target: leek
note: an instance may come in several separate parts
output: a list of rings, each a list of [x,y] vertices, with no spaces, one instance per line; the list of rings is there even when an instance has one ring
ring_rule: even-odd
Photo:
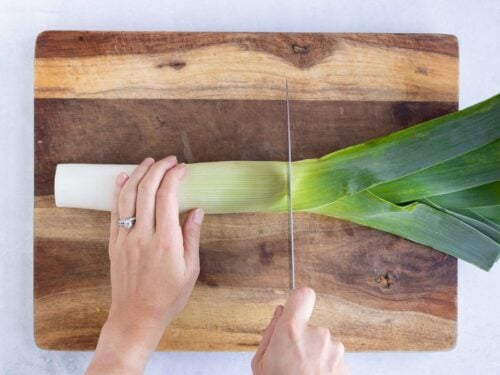
[[[460,111],[428,121],[392,134],[335,152],[318,159],[301,160],[292,163],[293,210],[321,214],[353,222],[388,232],[428,246],[471,263],[488,271],[500,256],[500,94],[485,101]],[[195,207],[203,207],[207,214],[249,212],[286,212],[288,208],[287,185],[287,162],[226,161],[190,164],[179,195],[180,207],[182,211]],[[55,194],[57,206],[102,209],[110,209],[113,178],[119,171],[132,172],[134,165],[99,165],[59,164],[56,171]]]

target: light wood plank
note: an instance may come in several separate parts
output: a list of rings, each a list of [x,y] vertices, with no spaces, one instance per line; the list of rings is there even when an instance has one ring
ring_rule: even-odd
[[[109,55],[105,56],[38,58],[35,62],[35,98],[164,99],[235,99],[284,100],[284,78],[289,80],[290,100],[363,100],[394,101],[403,98],[408,101],[457,101],[458,69],[457,58],[448,55],[396,48],[373,46],[359,41],[339,40],[333,53],[312,66],[305,68],[295,66],[285,59],[270,53],[248,50],[244,45],[226,44],[147,55]]]

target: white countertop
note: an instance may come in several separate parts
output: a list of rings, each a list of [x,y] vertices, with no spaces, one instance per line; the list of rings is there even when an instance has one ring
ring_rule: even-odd
[[[3,157],[0,167],[0,302],[0,374],[82,374],[89,360],[90,353],[41,351],[34,345],[33,334],[32,301],[33,230],[33,49],[36,36],[42,30],[53,29],[195,31],[277,31],[396,32],[447,33],[457,35],[460,43],[460,104],[462,108],[500,92],[500,1],[442,0],[409,1],[369,0],[342,1],[324,0],[255,0],[251,1],[223,0],[174,1],[46,0],[38,2],[26,0],[0,0],[0,147]],[[441,353],[376,353],[348,354],[347,359],[353,374],[474,374],[491,375],[500,373],[500,263],[489,274],[461,261],[459,265],[458,320],[458,343],[454,350]],[[148,366],[147,374],[249,374],[252,353],[156,353]]]

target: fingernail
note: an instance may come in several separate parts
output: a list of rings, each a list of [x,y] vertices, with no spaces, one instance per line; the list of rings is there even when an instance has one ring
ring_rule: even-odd
[[[128,176],[124,173],[122,172],[118,174],[116,178],[116,183],[117,185],[121,185],[125,180],[127,177]]]
[[[142,165],[150,165],[154,163],[156,161],[153,158],[149,157],[147,157],[147,158],[143,160]]]
[[[193,219],[194,223],[198,224],[199,226],[202,222],[204,217],[204,213],[203,209],[199,208],[197,209],[196,209],[193,215]]]
[[[176,165],[178,162],[177,157],[175,155],[171,155],[169,156],[168,156],[164,159],[172,159]]]

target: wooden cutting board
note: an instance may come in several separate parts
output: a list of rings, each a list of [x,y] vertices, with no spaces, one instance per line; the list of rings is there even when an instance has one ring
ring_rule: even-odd
[[[110,305],[109,262],[107,252],[109,212],[54,208],[53,181],[57,163],[138,163],[147,156],[159,158],[172,153],[188,163],[219,160],[287,160],[284,90],[285,76],[290,84],[293,160],[318,157],[335,150],[381,136],[457,109],[458,50],[456,37],[445,35],[401,34],[187,33],[42,32],[36,41],[35,80],[35,219],[34,312],[36,345],[46,349],[93,350]],[[312,323],[329,327],[335,337],[342,340],[349,351],[386,350],[439,350],[453,348],[456,338],[457,261],[439,252],[392,235],[330,218],[308,214],[295,214],[297,285],[313,287],[319,293]],[[288,223],[286,214],[209,215],[203,225],[201,247],[201,273],[188,305],[163,336],[159,350],[254,350],[276,304],[283,304],[288,294]]]

